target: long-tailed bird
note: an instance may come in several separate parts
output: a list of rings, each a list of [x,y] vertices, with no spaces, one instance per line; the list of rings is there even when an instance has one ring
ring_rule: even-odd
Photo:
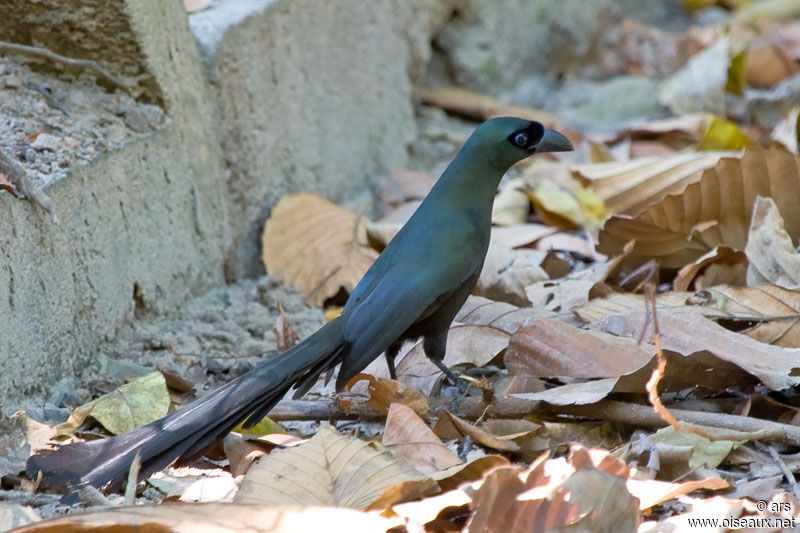
[[[572,150],[566,137],[535,122],[509,117],[487,120],[476,129],[404,227],[397,233],[354,289],[340,316],[327,323],[303,342],[159,420],[119,436],[73,444],[32,456],[27,463],[27,473],[35,478],[41,470],[47,485],[65,487],[68,495],[86,485],[120,487],[137,452],[141,459],[140,478],[165,468],[180,457],[192,457],[242,421],[253,426],[295,385],[302,395],[322,373],[340,364],[336,385],[339,389],[385,351],[391,375],[395,376],[393,360],[403,342],[422,337],[425,355],[454,381],[458,380],[443,363],[449,326],[479,277],[489,243],[493,200],[501,178],[513,164],[536,153]]]

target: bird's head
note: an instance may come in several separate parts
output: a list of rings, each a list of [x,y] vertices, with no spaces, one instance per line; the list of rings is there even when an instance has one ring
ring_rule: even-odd
[[[484,153],[492,166],[503,172],[519,161],[534,154],[548,152],[569,151],[573,150],[571,143],[564,135],[554,130],[549,129],[537,122],[514,117],[498,117],[486,121],[477,128],[467,143],[473,149]]]

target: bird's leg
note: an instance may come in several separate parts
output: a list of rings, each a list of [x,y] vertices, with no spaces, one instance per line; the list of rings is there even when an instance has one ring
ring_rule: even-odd
[[[385,353],[385,357],[391,380],[397,380],[395,364],[395,359],[398,353],[401,346],[401,342],[397,342],[389,346]]]
[[[426,355],[430,360],[434,364],[442,371],[453,384],[457,386],[462,396],[466,395],[468,388],[467,384],[460,378],[449,368],[443,362],[446,349],[447,328],[444,332],[435,335],[425,336],[423,342],[423,347]]]

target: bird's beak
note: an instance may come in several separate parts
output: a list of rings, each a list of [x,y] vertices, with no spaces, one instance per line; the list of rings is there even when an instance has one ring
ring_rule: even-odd
[[[562,134],[557,131],[545,128],[543,137],[535,147],[534,153],[572,151],[573,147],[569,140]]]

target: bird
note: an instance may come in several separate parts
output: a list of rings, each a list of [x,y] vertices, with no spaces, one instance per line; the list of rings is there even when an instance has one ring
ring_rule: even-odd
[[[536,122],[514,117],[496,117],[483,122],[473,132],[402,229],[391,240],[352,291],[339,316],[331,320],[300,343],[277,356],[269,358],[242,375],[156,421],[120,435],[43,450],[29,457],[25,472],[34,479],[41,473],[45,485],[64,489],[64,501],[74,501],[76,492],[87,486],[112,490],[120,487],[126,479],[133,459],[140,456],[139,480],[179,460],[197,456],[207,446],[242,422],[246,428],[260,421],[291,388],[296,388],[295,398],[306,392],[324,371],[329,375],[338,364],[337,391],[384,352],[391,377],[396,378],[394,359],[404,341],[421,339],[426,356],[456,384],[461,382],[443,362],[449,327],[478,279],[489,246],[493,200],[502,177],[514,164],[534,154],[573,150],[565,135]]]

